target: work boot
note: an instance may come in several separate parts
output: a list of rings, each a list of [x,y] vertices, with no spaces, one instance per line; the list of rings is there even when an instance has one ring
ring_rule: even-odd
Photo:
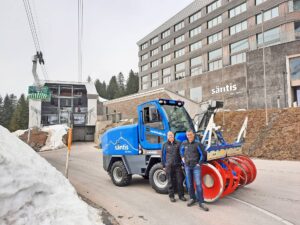
[[[178,198],[182,201],[187,201],[187,199],[183,196],[182,196]]]
[[[176,202],[175,198],[174,197],[170,197],[170,201],[172,202]]]
[[[203,210],[205,211],[209,211],[209,208],[203,203],[199,203],[199,207]]]
[[[196,202],[196,200],[194,199],[190,199],[187,204],[188,208],[189,207],[195,204]]]

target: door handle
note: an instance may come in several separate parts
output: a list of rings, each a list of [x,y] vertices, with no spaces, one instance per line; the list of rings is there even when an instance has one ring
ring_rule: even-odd
[[[149,132],[150,132],[150,128],[148,127],[146,127],[146,131]]]

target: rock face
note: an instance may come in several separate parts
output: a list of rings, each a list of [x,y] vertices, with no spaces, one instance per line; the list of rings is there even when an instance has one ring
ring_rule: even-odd
[[[23,142],[28,143],[28,145],[32,147],[35,151],[39,151],[45,144],[47,139],[48,133],[42,131],[37,128],[33,128],[32,130],[31,128],[29,143],[28,140],[28,131],[26,131],[21,135],[19,137]]]
[[[248,116],[248,126],[247,130],[246,141],[243,147],[243,152],[248,155],[259,158],[285,160],[300,160],[300,108],[291,108],[287,109],[273,109],[268,111],[269,120],[267,127],[265,121],[265,110],[252,110],[240,112],[224,112],[224,120],[225,124],[221,127],[224,129],[223,133],[224,137],[227,142],[233,142],[237,136],[245,117]],[[215,121],[217,125],[223,125],[223,112],[219,112],[216,116]]]

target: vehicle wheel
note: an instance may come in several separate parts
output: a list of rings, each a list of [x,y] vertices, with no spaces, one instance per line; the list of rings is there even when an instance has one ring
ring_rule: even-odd
[[[116,186],[126,186],[130,184],[132,177],[132,175],[128,173],[123,162],[121,161],[118,161],[114,162],[111,168],[110,173],[111,178],[113,182]]]
[[[143,178],[147,180],[149,179],[149,176],[147,175],[142,175]]]
[[[149,173],[149,181],[153,189],[157,192],[161,194],[167,194],[168,192],[167,181],[167,177],[165,172],[163,169],[162,165],[160,163],[156,163],[158,164],[153,165]]]

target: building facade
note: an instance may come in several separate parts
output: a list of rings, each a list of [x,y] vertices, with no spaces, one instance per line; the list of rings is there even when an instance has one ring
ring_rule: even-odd
[[[83,82],[55,81],[45,81],[43,85],[49,88],[52,97],[47,101],[29,99],[29,127],[39,127],[58,124],[66,124],[70,127],[73,127],[73,140],[80,141],[93,141],[94,139],[95,125],[97,120],[98,110],[98,94],[93,83]]]
[[[196,0],[142,39],[137,43],[139,47],[139,64],[140,92],[163,87],[198,102],[213,99],[223,100],[225,108],[262,108],[266,106],[270,108],[291,106],[296,105],[300,106],[300,0]]]

